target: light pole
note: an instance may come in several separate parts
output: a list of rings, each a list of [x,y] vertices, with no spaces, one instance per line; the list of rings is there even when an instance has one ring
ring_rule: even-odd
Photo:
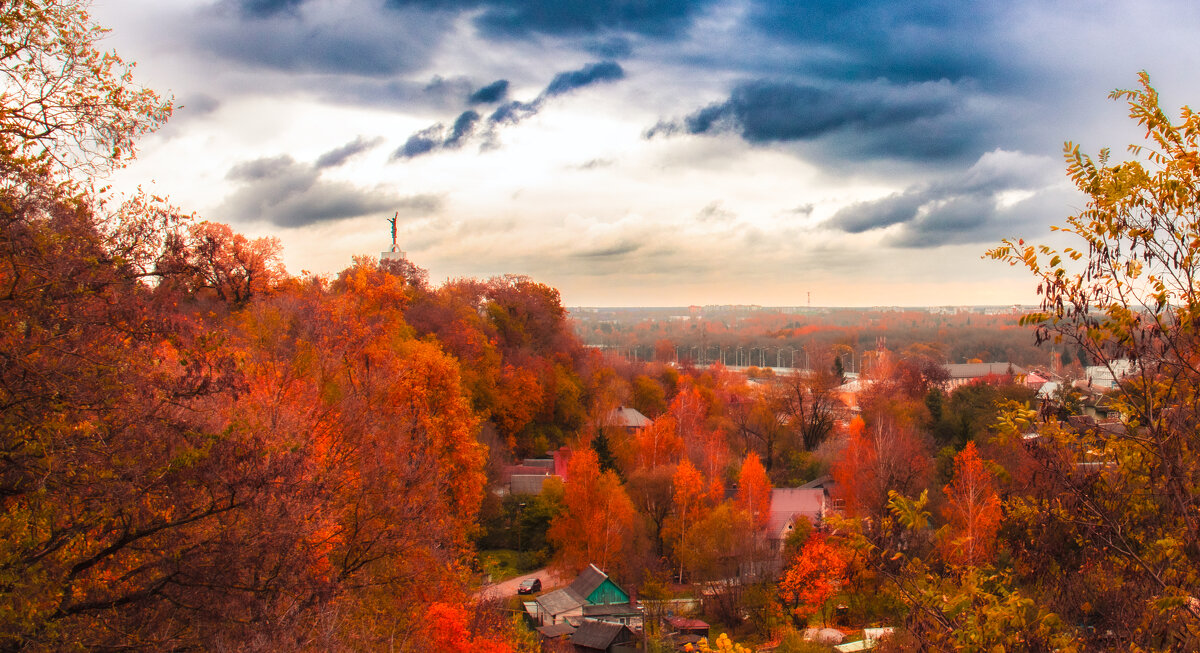
[[[527,505],[523,502],[518,504],[517,532],[518,540],[518,560],[517,564],[521,565],[520,557],[523,552],[522,539],[522,521],[521,517],[523,513],[523,508]]]

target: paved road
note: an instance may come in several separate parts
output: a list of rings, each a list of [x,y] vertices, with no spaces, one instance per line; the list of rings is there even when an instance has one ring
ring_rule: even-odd
[[[524,579],[541,578],[543,584],[542,593],[567,584],[546,568],[542,568],[525,575],[519,576],[499,583],[484,585],[476,594],[476,598],[498,598],[502,599],[517,594],[517,588]]]

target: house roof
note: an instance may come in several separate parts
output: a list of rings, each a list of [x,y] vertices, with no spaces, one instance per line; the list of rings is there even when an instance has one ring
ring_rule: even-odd
[[[571,643],[576,646],[604,650],[613,644],[622,641],[629,641],[632,637],[632,631],[625,625],[602,622],[590,621],[582,624],[578,627],[571,637]]]
[[[586,617],[601,617],[619,615],[637,615],[641,614],[640,610],[631,603],[618,603],[616,604],[588,605],[583,605],[583,615]]]
[[[540,494],[543,488],[544,482],[553,476],[547,475],[536,475],[514,474],[509,481],[509,490],[511,494],[526,494],[533,495]]]
[[[545,467],[519,464],[509,465],[504,467],[502,474],[503,482],[508,482],[513,476],[522,475],[540,475],[545,476],[553,473],[553,470]]]
[[[664,619],[672,628],[679,630],[700,630],[710,628],[709,624],[701,620],[675,616],[669,616]]]
[[[576,578],[567,588],[579,596],[585,599],[589,596],[609,578],[606,574],[593,564],[589,564]]]
[[[555,616],[581,607],[586,603],[586,599],[568,587],[549,592],[538,597],[537,602],[543,612]]]
[[[1040,398],[1044,398],[1050,396],[1062,386],[1058,381],[1049,381],[1041,386],[1036,395]]]
[[[651,425],[651,420],[634,408],[626,406],[620,406],[611,413],[609,417],[609,425],[630,428],[641,428]]]
[[[980,363],[950,364],[944,365],[951,379],[967,379],[980,378],[992,375],[1007,375],[1011,374],[1018,375],[1025,374],[1026,370],[1021,366],[1007,362],[996,362],[994,363]]]
[[[807,489],[822,488],[827,489],[829,486],[834,484],[834,480],[832,476],[828,474],[826,474],[800,486],[796,489]]]
[[[571,584],[564,588],[553,591],[538,597],[537,601],[544,612],[553,615],[558,615],[588,605],[590,596],[610,578],[594,564],[589,564],[576,578]]]
[[[539,627],[536,629],[542,636],[550,639],[566,635],[570,635],[575,632],[576,628],[568,623],[563,622],[552,625]]]
[[[827,492],[824,488],[816,487],[812,488],[776,488],[772,490],[770,516],[768,522],[768,532],[773,534],[780,533],[793,518],[798,515],[803,515],[812,520],[822,516],[825,508]]]

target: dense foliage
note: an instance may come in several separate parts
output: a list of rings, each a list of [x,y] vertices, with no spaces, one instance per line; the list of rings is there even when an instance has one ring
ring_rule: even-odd
[[[1185,108],[1177,125],[1164,114],[1145,75],[1138,90],[1117,92],[1149,139],[1127,163],[1094,160],[1067,146],[1069,176],[1091,200],[1062,230],[1087,245],[1062,251],[1007,241],[990,255],[1027,268],[1038,278],[1045,304],[1020,327],[996,323],[1007,341],[1019,333],[1113,370],[1120,386],[1103,401],[1118,417],[1108,422],[1084,419],[1082,391],[1065,389],[1045,398],[1003,374],[951,389],[942,364],[969,350],[991,358],[987,345],[907,341],[895,352],[879,339],[872,350],[854,333],[760,319],[747,333],[772,339],[777,362],[794,337],[805,336],[805,374],[693,366],[721,332],[709,323],[675,342],[659,337],[651,362],[610,358],[580,345],[556,290],[521,276],[453,280],[435,288],[413,263],[360,258],[334,277],[287,274],[274,239],[251,239],[142,195],[118,201],[97,188],[98,175],[129,159],[137,136],[165,121],[171,105],[134,85],[122,60],[96,50],[98,34],[78,0],[4,1],[0,70],[8,77],[0,108],[0,650],[180,649],[513,651],[533,646],[504,612],[484,609],[469,588],[478,547],[507,547],[569,575],[593,563],[645,597],[699,596],[705,613],[753,641],[795,642],[806,625],[890,623],[900,627],[892,648],[997,650],[1196,649],[1200,641],[1200,460],[1197,456],[1200,303],[1195,284],[1200,246],[1200,118]],[[817,480],[835,486],[829,510],[790,522],[786,537],[771,510],[773,490]],[[565,479],[548,480],[539,496],[504,495],[504,466],[553,451],[568,456]],[[613,418],[630,405],[654,420],[633,428]],[[740,649],[722,634],[715,649]]]

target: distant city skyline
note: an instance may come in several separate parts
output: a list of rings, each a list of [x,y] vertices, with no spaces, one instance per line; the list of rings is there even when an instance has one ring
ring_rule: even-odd
[[[1049,229],[1086,203],[1066,180],[1060,150],[1067,139],[1093,154],[1108,146],[1118,157],[1141,136],[1108,91],[1134,86],[1137,71],[1147,69],[1171,115],[1183,104],[1200,105],[1199,8],[1195,2],[1111,0],[1082,7],[1042,0],[1003,3],[749,0],[681,0],[637,5],[611,0],[268,0],[108,1],[94,4],[94,17],[111,31],[105,44],[137,63],[136,81],[177,98],[180,108],[165,129],[142,140],[140,159],[113,179],[118,189],[143,187],[206,219],[230,224],[247,235],[279,237],[289,272],[336,273],[356,255],[377,256],[392,245],[388,220],[398,211],[398,246],[437,283],[449,278],[523,274],[559,289],[566,306],[677,306],[736,303],[781,306],[816,306],[1036,305],[1035,283],[1023,272],[980,257],[1003,236],[1049,241]]]

